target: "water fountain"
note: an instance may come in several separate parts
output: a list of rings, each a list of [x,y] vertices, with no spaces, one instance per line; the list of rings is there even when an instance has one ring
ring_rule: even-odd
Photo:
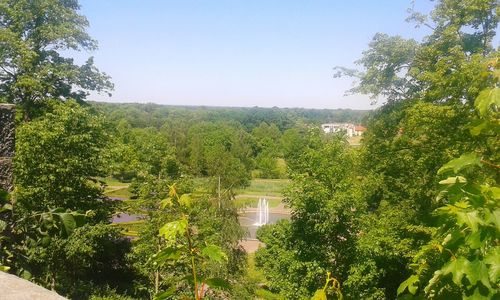
[[[267,224],[269,221],[269,205],[267,199],[263,198],[260,198],[259,201],[257,210],[256,221],[255,226],[259,226]]]

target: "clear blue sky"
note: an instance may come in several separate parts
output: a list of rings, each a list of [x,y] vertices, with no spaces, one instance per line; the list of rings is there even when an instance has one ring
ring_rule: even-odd
[[[109,74],[115,84],[115,90],[111,98],[93,95],[91,99],[115,102],[151,102],[163,104],[194,105],[332,108],[345,108],[366,109],[371,108],[369,98],[361,95],[344,97],[344,91],[350,87],[352,80],[333,78],[333,67],[339,65],[352,67],[375,33],[382,32],[420,39],[425,32],[405,22],[410,0],[280,0],[180,0],[176,1],[158,0],[80,0],[82,7],[81,13],[87,17],[90,23],[89,33],[99,42],[99,50],[92,53],[79,53],[79,58],[93,55],[99,69]],[[427,12],[433,3],[427,0],[417,0],[416,7]]]

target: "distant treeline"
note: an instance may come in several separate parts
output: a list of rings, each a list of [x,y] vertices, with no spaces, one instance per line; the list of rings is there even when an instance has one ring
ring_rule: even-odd
[[[223,120],[226,121],[234,121],[240,123],[249,131],[259,126],[262,122],[273,123],[282,131],[294,127],[297,123],[312,124],[318,124],[332,122],[349,122],[359,124],[364,124],[371,110],[333,109],[278,108],[276,107],[271,108],[253,107],[249,108],[241,107],[221,107],[199,106],[174,106],[168,105],[129,103],[120,103],[88,102],[105,114],[110,121],[118,121],[124,119],[134,128],[154,127],[160,128],[168,118],[183,119],[190,122],[201,122],[206,121],[210,122]]]

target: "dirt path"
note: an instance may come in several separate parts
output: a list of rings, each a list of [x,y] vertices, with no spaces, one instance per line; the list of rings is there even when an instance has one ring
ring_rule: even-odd
[[[244,248],[247,253],[253,253],[257,251],[260,248],[265,246],[263,243],[258,240],[250,239],[244,239],[239,242],[239,246],[240,245]]]

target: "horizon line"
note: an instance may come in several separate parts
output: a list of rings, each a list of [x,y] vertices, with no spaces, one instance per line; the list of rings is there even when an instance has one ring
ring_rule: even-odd
[[[150,102],[139,102],[135,101],[129,102],[117,102],[98,100],[84,100],[87,102],[101,103],[110,104],[114,104],[118,105],[123,104],[153,105],[164,106],[176,107],[193,108],[229,108],[234,109],[243,108],[252,108],[275,109],[293,109],[316,110],[339,110],[362,111],[372,111],[377,109],[377,107],[370,109],[364,109],[342,108],[322,108],[300,107],[296,107],[266,106],[236,106],[214,105],[207,105],[185,104],[169,104],[153,102],[149,101]]]

